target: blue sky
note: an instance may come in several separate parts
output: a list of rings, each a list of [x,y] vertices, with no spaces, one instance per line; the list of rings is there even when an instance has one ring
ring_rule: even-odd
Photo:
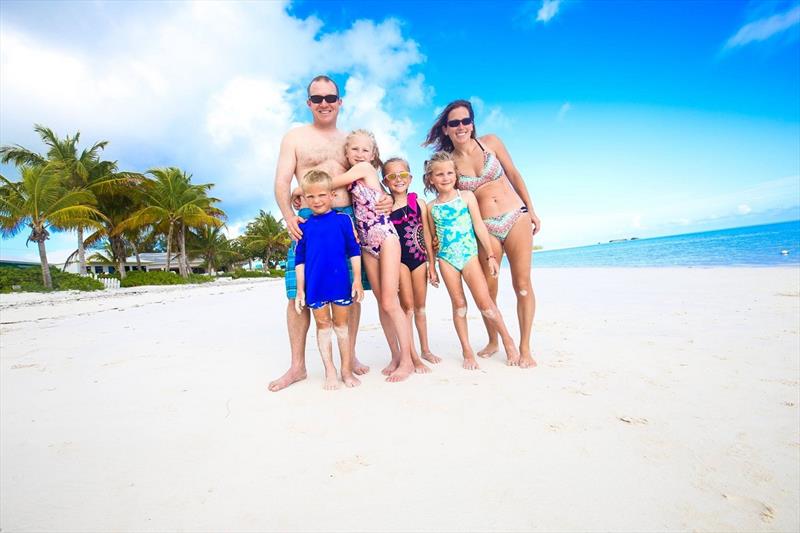
[[[79,130],[86,141],[111,140],[106,156],[130,171],[174,164],[193,174],[196,182],[212,182],[229,216],[229,232],[233,237],[262,208],[278,213],[271,192],[279,139],[287,129],[308,119],[303,90],[310,76],[327,71],[339,81],[345,99],[339,124],[344,128],[366,127],[376,132],[383,155],[407,155],[417,175],[427,152],[420,146],[437,110],[455,98],[471,98],[476,105],[478,133],[496,133],[504,140],[526,181],[544,226],[536,243],[550,249],[634,236],[647,237],[800,218],[800,2],[613,2],[539,0],[521,3],[445,2],[249,2],[245,3],[87,2],[3,2],[0,6],[0,143],[40,148],[31,126],[41,122],[63,135]],[[0,242],[0,258],[36,258],[35,248],[24,248],[25,235]],[[57,234],[47,244],[56,261],[74,248],[72,235]],[[6,166],[2,174],[14,178],[18,171]]]

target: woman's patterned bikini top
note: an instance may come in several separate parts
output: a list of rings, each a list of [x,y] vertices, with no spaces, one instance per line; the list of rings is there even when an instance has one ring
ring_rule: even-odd
[[[473,191],[473,192],[486,183],[500,179],[503,175],[503,169],[498,159],[495,154],[486,151],[477,139],[476,140],[484,155],[484,165],[480,175],[476,176],[459,175],[457,185],[458,189]]]

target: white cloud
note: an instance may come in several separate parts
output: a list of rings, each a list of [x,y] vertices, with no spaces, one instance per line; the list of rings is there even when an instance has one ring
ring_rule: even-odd
[[[568,102],[565,102],[559,109],[558,113],[557,114],[557,119],[558,121],[562,121],[565,117],[568,112],[572,109],[572,105]]]
[[[746,215],[750,213],[752,209],[749,205],[745,204],[740,204],[737,208],[737,212],[742,215]]]
[[[475,117],[476,125],[480,126],[479,134],[483,134],[492,132],[496,130],[502,130],[510,128],[512,124],[511,118],[507,116],[500,106],[490,106],[482,99],[476,96],[472,96],[468,99],[472,104]]]
[[[764,41],[793,27],[800,23],[800,5],[798,5],[783,13],[777,14],[754,21],[744,25],[727,41],[724,48],[729,49],[745,45],[753,42]]]
[[[547,23],[558,13],[561,1],[562,0],[542,0],[542,4],[540,8],[537,13],[536,20],[538,22]]]

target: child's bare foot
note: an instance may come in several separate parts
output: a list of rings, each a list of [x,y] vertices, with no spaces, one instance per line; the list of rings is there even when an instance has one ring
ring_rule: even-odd
[[[335,390],[340,388],[340,384],[338,380],[336,375],[332,376],[326,376],[323,386],[324,390]]]
[[[521,355],[519,362],[519,366],[522,368],[532,368],[537,366],[536,360],[534,360],[529,352],[526,352]]]
[[[482,349],[477,352],[477,356],[484,358],[489,358],[499,351],[499,347],[496,341],[494,342],[490,342]]]
[[[404,365],[400,364],[396,368],[386,379],[387,382],[398,382],[403,381],[409,377],[414,371],[414,367],[413,364],[408,364]]]
[[[297,371],[290,368],[283,376],[269,383],[268,388],[269,391],[276,392],[281,390],[298,381],[306,379],[307,375],[305,369]]]
[[[474,357],[470,356],[464,358],[464,361],[462,365],[464,369],[471,370],[475,370],[480,368],[477,362]]]
[[[422,356],[421,357],[427,361],[433,364],[437,364],[441,362],[441,358],[437,356],[435,356],[432,352],[428,351],[429,352],[423,352]]]
[[[429,373],[431,372],[431,369],[427,366],[420,360],[416,360],[418,361],[414,361],[414,372],[422,374]]]
[[[342,380],[347,388],[351,388],[359,386],[361,383],[359,379],[357,379],[354,375],[350,374],[342,374]]]
[[[370,367],[362,363],[356,358],[354,356],[353,367],[353,373],[357,375],[363,375],[369,372]]]
[[[398,362],[394,360],[392,360],[389,365],[386,366],[381,372],[383,375],[388,376],[392,374],[397,368],[398,366]]]

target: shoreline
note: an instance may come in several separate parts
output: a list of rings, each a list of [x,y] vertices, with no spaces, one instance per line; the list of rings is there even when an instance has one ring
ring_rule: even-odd
[[[322,367],[311,330],[307,344],[308,379],[277,393],[266,392],[267,383],[287,370],[289,358],[282,279],[117,290],[79,301],[11,301],[0,295],[2,350],[0,357],[0,528],[11,531],[69,530],[318,531],[517,531],[640,530],[786,531],[800,528],[800,277],[796,268],[540,268],[533,276],[538,305],[533,350],[539,366],[531,371],[504,366],[504,353],[480,362],[481,371],[463,371],[445,290],[429,289],[427,312],[432,350],[445,359],[431,373],[388,385],[378,373],[388,356],[372,296],[365,299],[357,348],[359,357],[373,368],[356,390],[322,391]],[[515,338],[514,297],[507,272],[503,272],[498,303]],[[485,339],[479,313],[468,296],[470,337],[476,350]],[[411,513],[394,513],[398,496]]]

